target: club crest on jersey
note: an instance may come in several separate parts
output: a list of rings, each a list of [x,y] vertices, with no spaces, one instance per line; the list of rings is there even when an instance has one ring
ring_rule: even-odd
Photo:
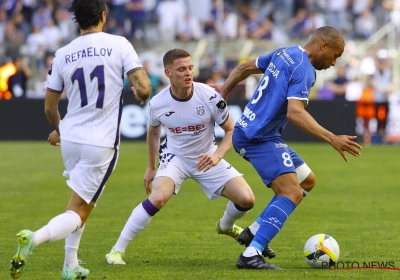
[[[204,106],[200,106],[196,107],[196,116],[199,117],[203,116],[205,115],[205,111]]]

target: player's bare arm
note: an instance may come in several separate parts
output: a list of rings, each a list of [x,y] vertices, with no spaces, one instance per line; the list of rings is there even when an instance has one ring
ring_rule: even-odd
[[[144,177],[144,186],[147,194],[151,193],[150,183],[154,180],[156,173],[156,161],[159,149],[160,144],[161,130],[161,125],[154,127],[150,125],[149,126],[147,133],[147,168]]]
[[[144,69],[142,68],[137,68],[128,74],[128,77],[134,89],[133,92],[137,100],[141,101],[142,103],[146,102],[150,94],[151,90],[151,83]]]
[[[206,154],[203,154],[203,153],[199,155],[200,160],[197,166],[197,168],[200,172],[202,170],[205,172],[211,168],[212,167],[217,165],[220,161],[232,147],[232,137],[234,126],[233,120],[232,119],[230,115],[229,116],[227,120],[221,127],[224,130],[225,134],[221,142],[221,143],[217,149],[214,154],[210,155]]]
[[[304,107],[305,105],[303,101],[295,99],[289,99],[288,104],[288,109],[287,116],[290,121],[297,126],[308,133],[324,141],[329,143],[332,147],[340,153],[345,161],[348,162],[348,160],[344,152],[347,152],[356,157],[360,156],[361,154],[358,149],[362,149],[362,147],[357,143],[353,141],[357,136],[339,135],[335,135],[318,124],[314,118],[306,111]]]
[[[53,145],[58,146],[60,141],[59,136],[60,138],[59,128],[60,118],[61,120],[60,115],[58,109],[58,105],[59,101],[61,98],[61,94],[57,92],[54,92],[48,89],[46,92],[45,105],[45,113],[50,123],[54,128],[56,133],[52,132],[49,136],[48,140],[52,146]]]
[[[217,92],[218,90],[222,96],[226,101],[228,96],[228,95],[237,84],[245,79],[249,76],[253,74],[261,74],[262,72],[256,65],[256,59],[252,59],[250,60],[237,66],[231,73],[228,77],[227,79],[220,89],[216,88]]]

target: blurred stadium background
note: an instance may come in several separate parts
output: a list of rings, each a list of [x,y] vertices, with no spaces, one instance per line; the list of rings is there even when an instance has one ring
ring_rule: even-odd
[[[196,81],[210,83],[222,83],[236,65],[248,59],[263,55],[279,47],[296,44],[304,44],[313,30],[324,25],[335,26],[346,39],[346,49],[336,66],[317,73],[317,81],[312,91],[311,98],[319,102],[309,106],[323,106],[332,112],[340,108],[354,111],[352,117],[346,116],[348,123],[354,124],[354,131],[363,143],[400,143],[400,126],[399,61],[398,48],[400,16],[400,0],[180,0],[106,0],[108,8],[106,32],[127,37],[133,44],[153,83],[153,95],[168,83],[163,73],[162,56],[170,48],[182,48],[190,52],[194,60]],[[2,119],[12,116],[17,112],[10,112],[10,108],[29,105],[28,101],[44,99],[47,71],[56,50],[78,36],[79,31],[68,10],[71,0],[0,0],[0,113]],[[238,86],[232,94],[230,100],[242,108],[255,89],[259,77],[253,76]],[[11,128],[0,131],[0,139],[21,139],[20,135],[10,133]],[[147,116],[137,108],[130,107],[130,113],[141,120]],[[129,81],[126,80],[125,94],[128,104],[131,97]],[[337,133],[343,133],[339,127],[329,127]],[[37,139],[27,133],[22,139]],[[33,117],[43,112],[32,109]],[[127,133],[124,138],[138,138]],[[326,102],[331,104],[319,105]],[[317,113],[317,120],[321,120]],[[44,121],[43,126],[48,129]]]

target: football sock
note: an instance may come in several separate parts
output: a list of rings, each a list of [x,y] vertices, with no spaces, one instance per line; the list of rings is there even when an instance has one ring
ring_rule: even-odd
[[[251,226],[249,226],[250,231],[255,235],[262,221],[262,218],[265,212],[270,205],[277,199],[276,195],[275,194],[267,206],[256,220]],[[303,196],[304,197],[306,197],[308,193],[308,192],[303,189],[302,188]]]
[[[147,199],[136,207],[132,212],[132,213],[124,227],[114,247],[115,250],[119,251],[124,253],[126,249],[129,244],[137,234],[147,227],[150,222],[152,218],[159,210]]]
[[[260,225],[260,227],[249,246],[252,246],[262,252],[265,248],[280,230],[283,226],[284,222],[288,219],[289,215],[293,212],[296,206],[290,199],[284,196],[280,196],[272,204],[268,206],[262,218],[262,222]]]
[[[253,222],[253,224],[252,224],[248,227],[252,234],[255,235],[258,230],[260,226],[260,223],[258,222],[258,218],[257,221]]]
[[[267,206],[265,208],[263,211],[256,220],[255,223],[261,224],[262,222],[262,218],[264,214],[268,208],[277,198],[277,197],[274,193],[274,195]],[[257,230],[253,232],[251,229],[250,229],[253,234],[255,234]]]
[[[65,239],[65,259],[64,264],[67,264],[69,268],[73,270],[79,266],[78,261],[78,256],[77,254],[80,242],[81,237],[84,230],[85,224],[83,227],[72,233]]]
[[[250,209],[246,208],[243,208],[236,204],[231,201],[229,201],[223,216],[220,220],[219,224],[221,228],[225,230],[229,230],[233,228],[235,221],[243,217],[251,208]]]
[[[248,246],[244,252],[243,251],[243,256],[246,257],[251,257],[258,254],[261,255],[263,254],[257,249],[255,247],[249,246],[249,248]]]
[[[34,237],[34,241],[35,247],[45,242],[52,242],[63,239],[67,238],[71,233],[80,228],[81,224],[81,219],[79,215],[75,212],[71,210],[69,210],[64,213],[57,216],[50,220],[48,224],[37,231],[35,233]]]

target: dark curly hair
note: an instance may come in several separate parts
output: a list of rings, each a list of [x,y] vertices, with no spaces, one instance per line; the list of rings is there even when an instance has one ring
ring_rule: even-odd
[[[80,29],[85,30],[89,29],[90,27],[97,26],[99,23],[103,12],[106,11],[106,5],[105,0],[73,0],[69,11],[73,13],[74,15],[73,19],[79,24]]]

